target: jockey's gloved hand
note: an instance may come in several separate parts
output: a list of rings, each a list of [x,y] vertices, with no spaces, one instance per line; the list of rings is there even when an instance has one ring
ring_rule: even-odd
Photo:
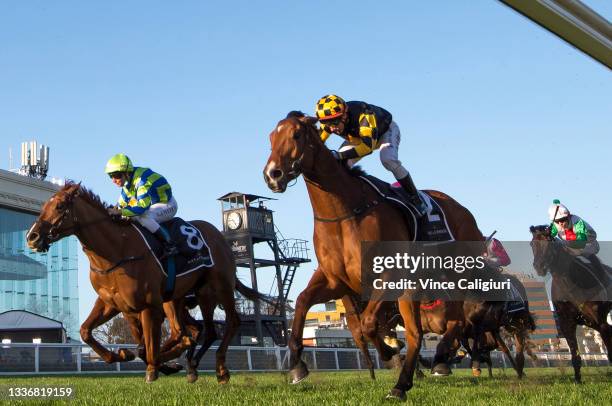
[[[120,210],[118,207],[112,206],[107,209],[108,214],[114,219],[120,219],[122,216],[121,208]]]
[[[331,150],[332,155],[336,160],[340,160],[342,159],[339,152],[335,150]]]

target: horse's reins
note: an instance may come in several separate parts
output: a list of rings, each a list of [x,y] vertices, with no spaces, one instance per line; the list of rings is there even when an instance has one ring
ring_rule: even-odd
[[[75,194],[70,196],[70,200],[66,201],[67,206],[62,215],[59,222],[57,224],[53,225],[46,221],[40,221],[40,224],[49,224],[49,229],[47,236],[50,242],[56,241],[55,238],[61,234],[73,231],[75,233],[89,226],[99,223],[108,219],[108,216],[104,216],[87,222],[82,223],[71,209],[74,197],[79,195],[78,189]],[[122,259],[109,268],[104,270],[99,270],[89,267],[92,272],[104,275],[112,272],[119,268],[122,265],[126,263],[144,259],[144,256],[130,256]],[[63,229],[59,229],[67,217],[68,219],[70,213],[73,213],[72,218],[72,225]]]
[[[315,221],[330,223],[339,222],[354,218],[363,215],[380,203],[375,199],[370,202],[367,202],[353,209],[345,215],[333,218],[323,218],[315,215],[314,218]],[[291,165],[291,170],[288,175],[292,176],[295,181],[292,185],[288,185],[288,187],[293,186],[297,181],[297,179],[302,172],[302,162],[306,153],[304,151]],[[309,183],[319,188],[322,186],[310,180],[304,176],[305,182]],[[309,146],[314,149],[314,147],[311,143]]]
[[[348,213],[342,216],[337,217],[333,218],[325,218],[314,215],[314,221],[329,223],[339,222],[354,218],[366,214],[370,210],[374,208],[380,203],[375,199],[371,201],[364,203],[360,206],[354,208]],[[314,185],[319,187],[316,183],[304,178],[306,182]]]

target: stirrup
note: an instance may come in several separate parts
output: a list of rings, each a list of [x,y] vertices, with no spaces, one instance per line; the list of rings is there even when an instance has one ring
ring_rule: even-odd
[[[415,208],[418,213],[419,217],[420,218],[424,217],[427,213],[427,208],[425,204],[420,197],[415,195],[411,197],[410,202]]]

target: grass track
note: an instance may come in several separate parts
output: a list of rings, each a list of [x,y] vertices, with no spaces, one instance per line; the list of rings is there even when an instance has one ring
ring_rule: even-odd
[[[288,385],[286,375],[279,373],[233,373],[230,385],[218,386],[213,375],[202,375],[196,384],[187,384],[184,375],[165,377],[150,385],[145,384],[143,375],[109,376],[105,375],[29,377],[0,377],[0,389],[4,394],[9,386],[72,386],[75,390],[74,398],[67,401],[29,400],[9,403],[26,405],[49,404],[89,405],[97,404],[112,405],[259,405],[361,405],[390,404],[382,399],[395,382],[398,371],[377,371],[377,381],[371,381],[365,371],[347,372],[314,372],[304,381],[297,386]],[[466,405],[470,404],[491,405],[575,405],[590,404],[598,406],[612,404],[612,367],[597,368],[583,368],[583,385],[573,384],[571,368],[526,369],[527,377],[520,382],[511,370],[495,370],[493,378],[472,378],[469,370],[455,370],[454,375],[447,378],[428,377],[416,382],[415,386],[408,394],[408,404],[427,405]],[[9,401],[0,401],[4,405]]]

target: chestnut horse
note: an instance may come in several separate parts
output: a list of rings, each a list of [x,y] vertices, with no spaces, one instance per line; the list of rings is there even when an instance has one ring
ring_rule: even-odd
[[[413,237],[401,211],[381,198],[376,192],[338,162],[320,139],[315,118],[291,114],[286,118],[280,121],[270,135],[271,152],[264,170],[264,178],[269,188],[274,192],[284,193],[289,182],[303,174],[305,179],[315,219],[314,237],[313,241],[319,266],[312,276],[305,290],[298,296],[289,344],[290,350],[290,372],[293,384],[299,382],[309,374],[306,365],[301,359],[303,348],[302,338],[306,313],[312,305],[340,298],[348,294],[362,294],[360,241],[411,241]],[[422,337],[420,322],[419,302],[406,295],[399,303],[399,309],[405,325],[408,344],[407,354],[397,383],[388,396],[392,398],[405,399],[406,393],[413,385],[413,377]],[[442,192],[427,191],[446,212],[451,230],[456,238],[463,241],[482,241],[483,237],[477,226],[474,218],[468,210]],[[383,360],[388,360],[395,352],[383,342],[377,331],[378,315],[388,303],[372,298],[361,315],[361,324],[363,336],[374,344]]]
[[[40,215],[27,234],[29,248],[38,251],[47,251],[51,243],[70,235],[75,235],[79,240],[90,262],[90,280],[98,296],[90,315],[81,327],[81,337],[107,362],[119,362],[131,360],[134,355],[122,349],[117,353],[108,350],[92,336],[92,330],[122,312],[130,324],[134,338],[143,341],[147,364],[145,380],[151,382],[157,379],[160,363],[193,346],[193,342],[183,335],[183,327],[179,308],[171,301],[164,303],[163,294],[166,278],[160,268],[159,263],[143,239],[139,230],[132,223],[115,221],[107,214],[107,207],[100,198],[78,184],[68,183],[44,204]],[[229,343],[240,323],[235,307],[234,292],[237,283],[235,276],[236,269],[232,252],[222,234],[212,225],[203,221],[192,221],[192,225],[198,228],[207,243],[214,258],[214,266],[177,277],[173,299],[180,301],[188,292],[194,291],[202,304],[219,303],[226,312],[226,330],[217,352],[216,367],[217,378],[221,383],[229,381],[229,372],[225,365],[225,356]],[[172,327],[174,336],[177,330],[182,338],[173,352],[160,355],[161,323],[165,312]],[[214,300],[204,294],[208,286],[215,295]]]
[[[584,325],[596,330],[600,333],[608,352],[608,360],[612,363],[612,327],[606,321],[608,314],[612,309],[612,276],[611,268],[602,264],[603,273],[596,281],[592,280],[594,286],[600,285],[596,293],[591,289],[586,289],[575,281],[584,283],[590,281],[590,277],[576,261],[572,255],[565,251],[560,243],[552,238],[549,226],[530,226],[532,237],[531,245],[534,257],[533,266],[540,277],[550,273],[552,278],[551,294],[555,312],[559,320],[559,326],[561,333],[566,339],[570,350],[575,382],[581,382],[581,358],[579,354],[576,336],[576,325]]]

